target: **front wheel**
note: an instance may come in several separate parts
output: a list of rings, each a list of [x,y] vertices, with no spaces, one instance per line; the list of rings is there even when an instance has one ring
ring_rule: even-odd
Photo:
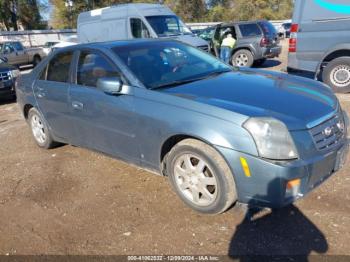
[[[240,49],[233,54],[232,59],[232,65],[240,67],[250,67],[252,66],[254,62],[254,58],[252,53],[248,50],[244,49]]]
[[[350,92],[350,57],[340,57],[335,59],[328,63],[328,65],[324,68],[322,76],[324,82],[330,86],[333,90],[334,92],[339,93],[345,93]]]
[[[189,206],[198,212],[210,214],[217,214],[226,211],[233,203],[237,201],[237,197],[236,188],[233,176],[226,162],[218,152],[210,146],[200,141],[192,139],[185,139],[174,146],[166,158],[166,168],[170,183],[180,198]]]

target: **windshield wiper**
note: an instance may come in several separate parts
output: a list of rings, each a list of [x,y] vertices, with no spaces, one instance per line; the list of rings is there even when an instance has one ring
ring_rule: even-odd
[[[226,69],[228,70],[224,70],[216,71],[212,72],[201,77],[189,79],[182,80],[178,80],[163,84],[149,88],[152,90],[165,88],[169,87],[173,87],[185,84],[202,80],[214,77],[224,73],[230,72],[233,70]]]

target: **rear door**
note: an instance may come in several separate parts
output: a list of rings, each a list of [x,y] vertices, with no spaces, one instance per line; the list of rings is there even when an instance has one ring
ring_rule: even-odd
[[[68,141],[72,134],[72,127],[68,125],[68,117],[70,113],[70,108],[68,105],[68,92],[70,85],[70,71],[73,55],[72,50],[67,52],[62,52],[55,55],[41,73],[38,79],[34,82],[33,87],[34,94],[40,110],[55,135]]]
[[[82,50],[79,55],[78,62],[76,66],[75,81],[70,90],[70,105],[72,126],[74,124],[74,144],[80,145],[133,161],[137,158],[139,150],[135,140],[136,122],[134,108],[134,98],[130,95],[110,95],[105,93],[96,86],[97,82],[99,78],[106,77],[121,77],[126,82],[117,66],[102,52],[95,50]]]

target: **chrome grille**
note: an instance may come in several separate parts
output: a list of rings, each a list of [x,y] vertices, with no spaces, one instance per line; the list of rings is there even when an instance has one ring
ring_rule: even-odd
[[[204,51],[208,52],[209,50],[209,49],[208,45],[203,45],[205,46],[198,46],[198,48],[203,50]]]
[[[4,82],[10,80],[10,76],[9,72],[0,72],[0,82]]]
[[[315,127],[310,130],[312,136],[317,149],[320,150],[332,149],[334,147],[338,144],[338,142],[344,138],[346,134],[346,127],[342,113],[338,113],[330,119],[319,125]]]

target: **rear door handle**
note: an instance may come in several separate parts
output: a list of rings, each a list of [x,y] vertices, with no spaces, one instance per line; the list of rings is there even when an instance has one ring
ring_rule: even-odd
[[[82,110],[84,106],[83,103],[77,101],[73,101],[72,103],[72,107],[77,110]]]

